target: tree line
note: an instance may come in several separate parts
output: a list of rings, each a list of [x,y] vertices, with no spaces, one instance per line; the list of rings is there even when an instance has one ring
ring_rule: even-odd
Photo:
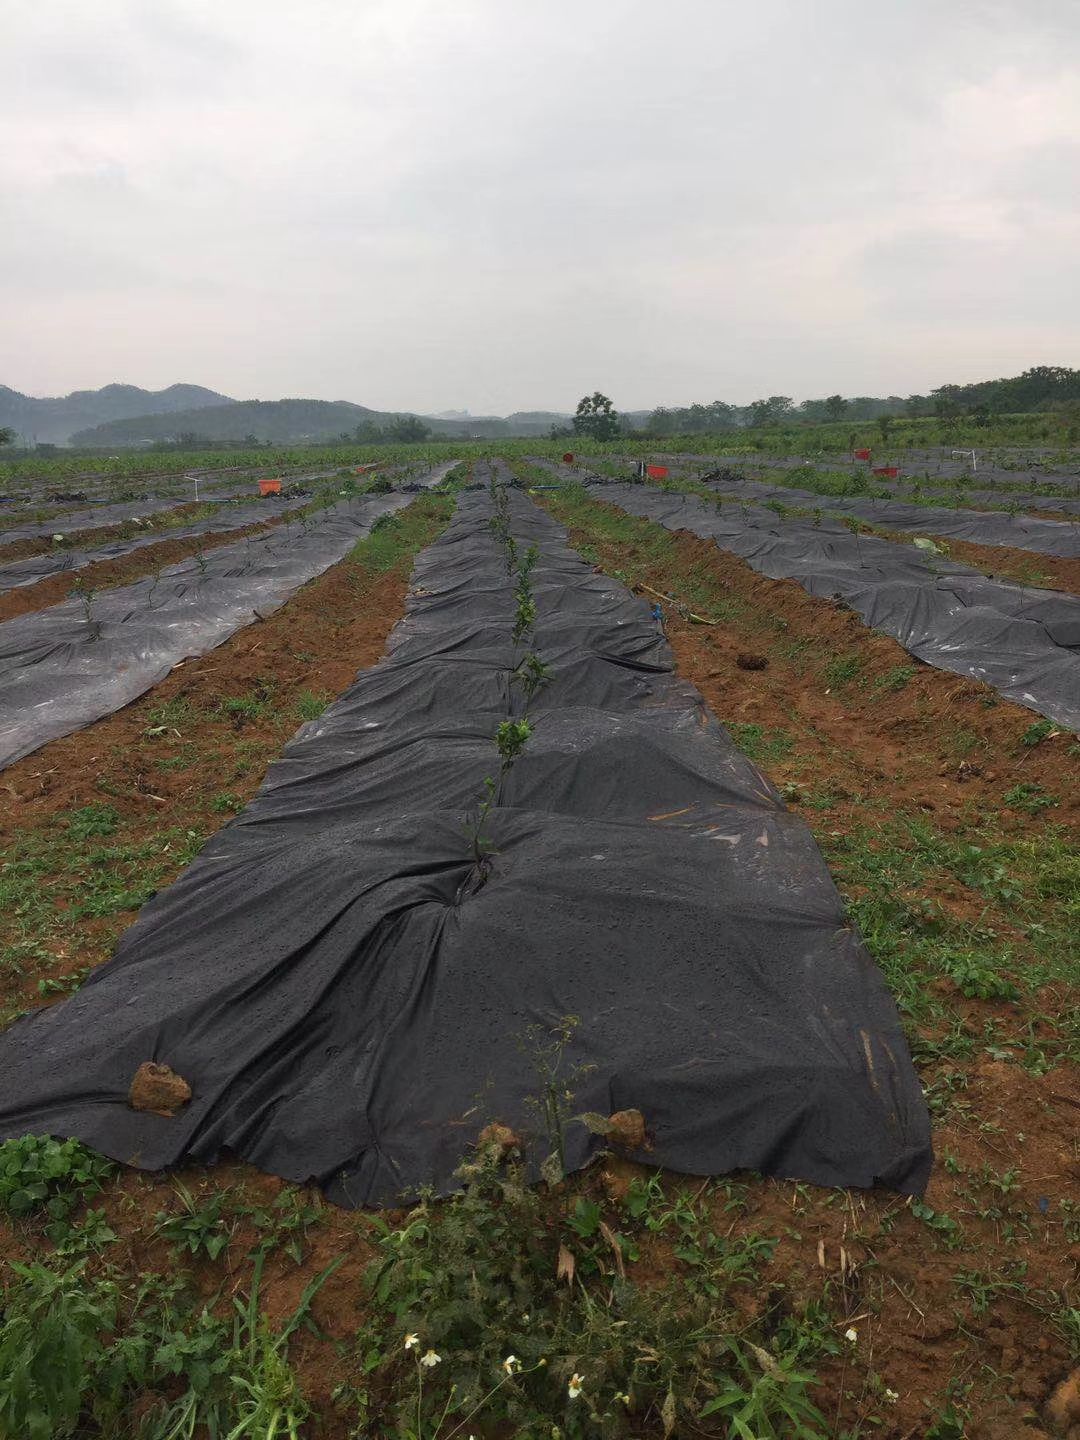
[[[742,406],[718,400],[681,407],[658,407],[636,433],[650,438],[780,425],[876,421],[880,423],[899,418],[967,419],[988,427],[998,415],[1039,412],[1072,411],[1080,406],[1080,370],[1054,366],[1040,366],[1024,371],[1020,376],[961,385],[946,384],[924,395],[878,397],[833,395],[796,404],[790,396],[773,395]],[[571,432],[563,429],[552,434],[582,433],[602,439],[629,432],[635,427],[611,409],[610,401],[598,393],[581,401]],[[596,400],[605,401],[607,409],[597,414]]]

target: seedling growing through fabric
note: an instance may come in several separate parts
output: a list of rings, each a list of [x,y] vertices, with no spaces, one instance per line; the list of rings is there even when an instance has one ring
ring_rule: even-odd
[[[502,721],[496,732],[495,743],[500,759],[499,779],[491,776],[485,777],[483,795],[476,808],[466,818],[466,830],[470,840],[475,868],[473,882],[478,889],[485,879],[484,865],[486,858],[494,852],[494,846],[485,834],[485,826],[496,799],[502,780],[522,751],[533,730],[527,719]]]
[[[96,620],[94,613],[94,603],[98,594],[94,588],[87,586],[81,577],[77,577],[73,583],[72,596],[80,600],[83,610],[85,622],[90,633],[90,640],[96,640],[100,637],[101,629],[101,623]]]
[[[516,607],[512,638],[517,645],[534,625],[537,613],[537,607],[533,596],[530,577],[539,553],[536,546],[530,546],[526,552],[518,571],[518,580],[515,589],[515,601]]]
[[[855,517],[846,515],[841,517],[844,525],[855,536],[858,562],[861,569],[863,565],[861,554],[861,546],[860,535],[862,528],[862,522]]]
[[[550,667],[534,652],[529,652],[512,672],[512,682],[520,685],[525,696],[527,707],[535,695],[550,679]]]
[[[501,772],[505,773],[521,754],[532,732],[532,726],[526,718],[516,720],[508,720],[501,722],[496,732],[495,741],[501,763]]]
[[[486,776],[483,782],[483,795],[476,808],[466,816],[466,828],[473,854],[473,860],[478,874],[483,874],[484,859],[494,851],[493,843],[484,835],[484,827],[494,803],[497,792],[497,782],[493,776]]]

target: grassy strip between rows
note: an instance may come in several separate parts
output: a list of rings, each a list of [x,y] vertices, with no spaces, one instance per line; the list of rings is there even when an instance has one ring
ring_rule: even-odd
[[[122,1174],[78,1145],[33,1138],[0,1146],[0,1219],[11,1254],[0,1323],[0,1436],[266,1440],[287,1436],[465,1440],[465,1436],[588,1437],[687,1434],[759,1440],[864,1440],[868,1436],[960,1440],[976,1403],[1016,1397],[1006,1366],[987,1374],[978,1335],[992,1313],[1043,1333],[1052,1366],[1080,1353],[1080,1314],[1048,1268],[1027,1270],[1031,1252],[1080,1242],[1080,1208],[1055,1195],[1052,1214],[1030,1211],[1014,1166],[978,1167],[965,1140],[976,1124],[963,1100],[966,1056],[996,1046],[1035,1075],[1061,1062],[1061,1052],[1029,1054],[1010,1030],[988,1038],[961,1013],[956,1038],[909,974],[942,974],[955,994],[966,981],[955,955],[966,949],[1019,989],[1023,978],[979,934],[951,932],[952,918],[932,897],[937,876],[965,884],[1009,934],[1042,925],[1047,980],[1071,975],[1065,941],[1071,874],[1063,847],[1026,853],[1019,838],[976,856],[917,816],[856,806],[863,823],[843,829],[828,790],[793,780],[809,810],[835,831],[832,857],[913,1029],[957,1075],[934,1091],[935,1110],[959,1131],[950,1210],[742,1177],[705,1182],[650,1176],[617,1160],[554,1188],[526,1186],[515,1136],[497,1130],[461,1170],[462,1194],[397,1216],[345,1216],[296,1187],[271,1185],[234,1168],[168,1179]],[[0,873],[0,908],[12,916],[0,964],[32,972],[39,952],[97,960],[149,891],[167,880],[247,794],[295,720],[318,713],[325,696],[292,697],[282,710],[272,689],[233,696],[218,714],[160,708],[145,727],[149,764],[220,775],[219,749],[236,754],[236,787],[205,794],[201,823],[127,826],[120,798],[107,795],[21,831]],[[626,529],[604,509],[570,493],[548,503],[600,549],[643,544],[683,598],[711,617],[749,624],[746,606],[680,567],[673,539],[657,527]],[[523,1037],[536,1058],[536,1108],[552,1154],[577,1117],[562,1050],[575,1022],[552,1034]],[[426,498],[379,526],[353,557],[376,574],[406,562],[446,514],[447,501]],[[898,1379],[897,1323],[920,1327],[912,1307],[947,1319],[955,1359],[930,1380],[909,1369]],[[785,728],[745,723],[734,735],[762,764],[796,764],[799,741]],[[936,1274],[932,1303],[888,1257],[914,1253]],[[998,872],[1018,863],[1043,889],[1027,898]],[[833,655],[835,684],[859,687],[859,664]],[[275,731],[244,754],[248,721]],[[1014,1413],[1033,1414],[1036,1395],[1020,1390]],[[989,1233],[1000,1243],[990,1255],[977,1242]]]

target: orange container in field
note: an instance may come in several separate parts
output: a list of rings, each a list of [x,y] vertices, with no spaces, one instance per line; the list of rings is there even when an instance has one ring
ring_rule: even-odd
[[[258,481],[260,494],[264,496],[281,493],[282,485],[281,479],[263,479]]]

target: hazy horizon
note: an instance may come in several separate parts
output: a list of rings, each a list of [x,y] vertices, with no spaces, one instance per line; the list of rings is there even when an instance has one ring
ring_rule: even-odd
[[[782,0],[746,7],[696,0],[660,12],[635,0],[583,8],[559,0],[518,14],[489,0],[465,0],[451,11],[428,0],[281,0],[272,7],[204,0],[100,0],[92,7],[56,0],[48,6],[14,5],[6,17],[0,184],[8,220],[0,237],[0,382],[37,397],[125,382],[152,389],[190,382],[242,399],[316,398],[419,413],[572,410],[579,395],[601,387],[622,411],[721,399],[744,404],[765,393],[901,395],[1078,360],[1080,293],[1073,274],[1080,235],[1080,15],[1069,0],[976,0],[946,8],[921,0],[826,0],[812,8]]]

